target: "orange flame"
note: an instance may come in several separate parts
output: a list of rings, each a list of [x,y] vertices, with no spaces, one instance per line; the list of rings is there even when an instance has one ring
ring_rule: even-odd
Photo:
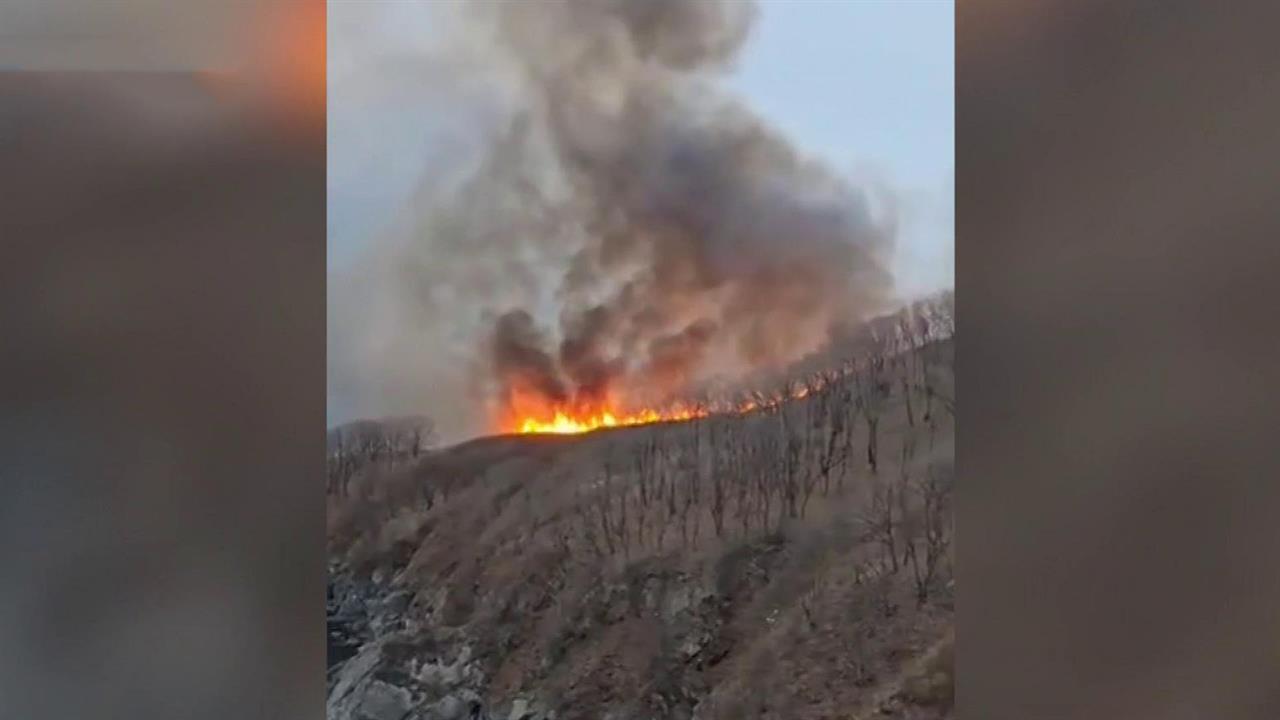
[[[554,409],[545,414],[525,416],[516,420],[512,425],[514,432],[522,434],[547,433],[560,434],[576,434],[604,428],[631,426],[663,422],[688,420],[707,415],[684,407],[664,411],[646,409],[634,412],[616,412],[608,410],[587,411],[579,413],[564,409]]]
[[[770,395],[709,405],[696,405],[676,404],[663,409],[648,408],[634,411],[620,410],[621,403],[611,399],[590,403],[567,403],[562,405],[550,402],[536,393],[514,391],[508,398],[505,411],[500,414],[504,420],[497,424],[501,432],[521,434],[577,434],[601,429],[690,420],[709,416],[714,413],[749,414],[761,410],[769,410],[789,401],[804,399],[813,390],[821,390],[829,380],[824,378],[809,385],[796,384]]]

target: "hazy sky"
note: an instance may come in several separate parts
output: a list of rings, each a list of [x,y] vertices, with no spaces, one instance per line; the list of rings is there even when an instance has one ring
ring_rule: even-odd
[[[902,223],[895,269],[900,290],[907,295],[953,285],[954,209],[954,4],[946,0],[767,0],[760,3],[760,14],[728,85],[801,148],[853,179],[879,182],[894,190]],[[329,57],[329,193],[328,246],[331,271],[347,264],[393,216],[413,186],[445,163],[458,146],[428,92],[415,93],[414,73],[430,65],[432,18],[430,2],[330,2]]]
[[[953,285],[954,209],[954,4],[948,0],[778,0],[760,3],[761,12],[731,83],[759,113],[779,127],[795,144],[856,179],[870,175],[887,184],[899,197],[902,223],[896,272],[901,289],[908,294]]]
[[[954,285],[953,3],[942,0],[766,0],[726,85],[798,147],[859,185],[874,183],[895,199],[899,223],[894,271],[899,295],[907,297]],[[330,274],[352,265],[372,244],[404,241],[406,200],[421,187],[456,176],[504,126],[512,108],[495,107],[493,64],[461,31],[451,25],[445,2],[331,0],[328,5],[328,251]],[[330,359],[329,423],[385,414],[416,398],[398,386],[395,371],[379,363],[377,348],[353,348],[369,367],[352,367]],[[352,295],[334,295],[338,281],[330,281],[330,341],[355,342],[334,325],[335,312],[347,314]],[[360,305],[379,294],[347,283]],[[378,329],[378,317],[357,321]]]

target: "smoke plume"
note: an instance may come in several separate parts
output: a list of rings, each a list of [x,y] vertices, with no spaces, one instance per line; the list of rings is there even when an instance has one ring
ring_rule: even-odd
[[[748,37],[756,9],[740,0],[548,0],[535,3],[477,3],[460,11],[470,58],[505,95],[480,161],[455,185],[423,199],[408,236],[376,281],[394,283],[393,314],[447,346],[432,350],[466,375],[451,382],[490,417],[526,405],[542,407],[663,404],[686,396],[701,385],[784,365],[826,346],[838,333],[886,307],[893,286],[887,268],[894,237],[893,221],[880,218],[871,196],[802,154],[718,84]]]

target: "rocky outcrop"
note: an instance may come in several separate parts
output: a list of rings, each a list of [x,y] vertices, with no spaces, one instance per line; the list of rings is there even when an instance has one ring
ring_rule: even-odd
[[[472,644],[463,630],[427,627],[413,619],[422,611],[411,592],[370,581],[360,582],[338,572],[331,576],[329,590],[330,666],[329,691],[326,707],[329,720],[502,720],[508,717],[530,720],[549,720],[554,716],[542,713],[528,700],[517,700],[506,715],[487,708],[484,697],[488,679],[472,652]]]

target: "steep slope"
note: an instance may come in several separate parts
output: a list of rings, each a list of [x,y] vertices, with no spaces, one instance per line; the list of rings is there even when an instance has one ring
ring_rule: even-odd
[[[331,631],[330,718],[618,718],[950,718],[953,596],[950,552],[954,433],[951,343],[943,341],[842,378],[815,384],[805,397],[755,414],[569,436],[509,436],[484,438],[427,455],[362,466],[330,503]]]

